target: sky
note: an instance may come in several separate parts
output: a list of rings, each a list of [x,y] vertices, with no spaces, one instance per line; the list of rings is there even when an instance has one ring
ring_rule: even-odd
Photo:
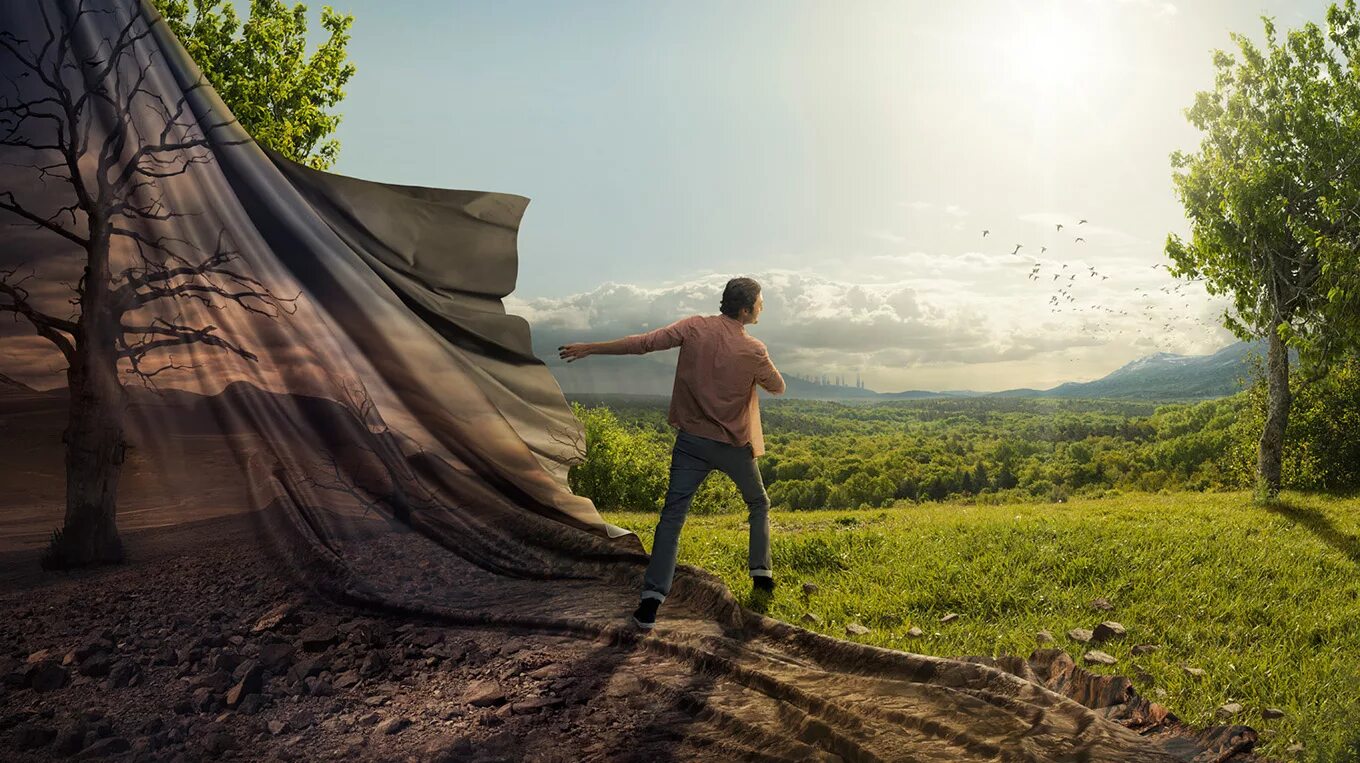
[[[788,1],[607,2],[334,0],[335,9],[355,15],[349,54],[357,69],[341,105],[339,173],[387,182],[515,193],[531,198],[519,238],[520,276],[506,309],[528,319],[544,355],[565,342],[605,340],[653,329],[694,313],[715,314],[727,279],[747,275],[763,285],[765,311],[748,332],[763,340],[784,373],[860,375],[870,389],[1007,389],[1095,379],[1153,351],[1205,355],[1235,341],[1217,318],[1230,304],[1195,284],[1180,285],[1160,268],[1167,234],[1187,235],[1188,225],[1173,189],[1170,153],[1197,147],[1200,135],[1182,113],[1213,80],[1212,50],[1237,51],[1230,32],[1263,40],[1261,15],[1272,16],[1281,30],[1325,21],[1326,2],[1054,0],[948,2]]]

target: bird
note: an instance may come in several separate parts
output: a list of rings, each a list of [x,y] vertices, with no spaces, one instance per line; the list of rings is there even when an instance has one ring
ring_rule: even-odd
[[[1108,280],[1109,276],[1107,275],[1103,275],[1101,276],[1102,280]]]
[[[1056,224],[1056,230],[1060,232],[1064,226],[1060,223]]]
[[[986,237],[989,233],[990,231],[986,229],[985,228],[982,232],[983,237]]]
[[[1159,263],[1152,266],[1152,269],[1156,269],[1160,267],[1164,267],[1164,265],[1160,263]]]
[[[1045,252],[1046,252],[1046,246],[1042,246],[1044,247],[1041,247],[1041,254]]]
[[[1084,242],[1084,238],[1080,237],[1078,237],[1074,240],[1077,242]]]
[[[1013,255],[1018,253],[1018,252],[1022,247],[1022,245],[1018,244],[1017,244],[1015,248],[1011,253]]]
[[[1087,223],[1087,220],[1085,219],[1080,219],[1078,225]]]
[[[1053,280],[1057,280],[1060,276],[1059,274],[1054,274],[1053,276]]]
[[[1065,262],[1062,266],[1062,269],[1066,269],[1068,266]]]

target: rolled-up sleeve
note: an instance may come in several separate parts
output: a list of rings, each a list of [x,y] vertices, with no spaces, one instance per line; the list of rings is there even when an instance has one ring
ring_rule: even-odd
[[[785,392],[786,386],[782,376],[773,363],[766,348],[762,344],[758,355],[755,374],[755,382],[772,394],[779,395]]]
[[[683,344],[687,329],[694,316],[690,316],[649,332],[631,335],[620,340],[625,354],[643,354],[660,350],[669,349]]]

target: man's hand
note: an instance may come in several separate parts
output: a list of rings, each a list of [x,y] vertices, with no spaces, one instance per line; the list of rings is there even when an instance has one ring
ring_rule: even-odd
[[[575,343],[566,345],[559,346],[559,357],[569,362],[594,354],[593,343]]]

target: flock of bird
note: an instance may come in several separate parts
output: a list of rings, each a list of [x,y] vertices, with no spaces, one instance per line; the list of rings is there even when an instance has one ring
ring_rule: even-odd
[[[1069,263],[1045,262],[1032,258],[1032,266],[1027,275],[1027,279],[1037,282],[1044,281],[1043,275],[1052,275],[1045,282],[1058,287],[1048,300],[1050,312],[1057,313],[1066,310],[1077,313],[1092,309],[1105,313],[1107,317],[1130,315],[1128,310],[1119,310],[1094,302],[1077,306],[1077,297],[1074,290],[1078,283],[1091,283],[1090,279],[1098,277],[1102,283],[1111,276],[1098,272],[1094,266],[1086,266],[1085,281],[1079,281],[1078,267],[1074,266],[1069,271]],[[1149,302],[1143,306],[1140,324],[1136,330],[1139,335],[1154,336],[1150,326],[1145,332],[1144,325],[1163,318],[1157,310],[1166,306],[1164,299],[1158,302]],[[1158,291],[1176,298],[1189,296],[1181,293],[1181,289],[1191,283],[1205,280],[1200,278],[1186,280],[1173,286],[1161,286]],[[1146,301],[1152,299],[1154,293],[1137,286],[1133,291]],[[1213,323],[1194,317],[1189,320],[1206,328],[1215,327]],[[1165,321],[1160,326],[1162,332],[1174,328],[1176,321]],[[1016,244],[1010,255],[1021,257],[1022,244]],[[1085,243],[1085,237],[1075,236],[1072,243]],[[1065,226],[1061,223],[1055,223],[1055,230],[1060,234]],[[1103,330],[1109,329],[1110,325],[1103,321],[1097,328]],[[1109,337],[1125,334],[1126,328],[1121,328]],[[1057,266],[1050,274],[1043,273],[1043,268]],[[1159,262],[1151,266],[1153,270],[1167,266]],[[985,239],[992,231],[983,228],[982,235]],[[1039,250],[1042,256],[1049,249],[1042,245]],[[1087,219],[1080,219],[1076,226],[1087,224]],[[1192,303],[1186,300],[1182,305],[1188,309]]]

